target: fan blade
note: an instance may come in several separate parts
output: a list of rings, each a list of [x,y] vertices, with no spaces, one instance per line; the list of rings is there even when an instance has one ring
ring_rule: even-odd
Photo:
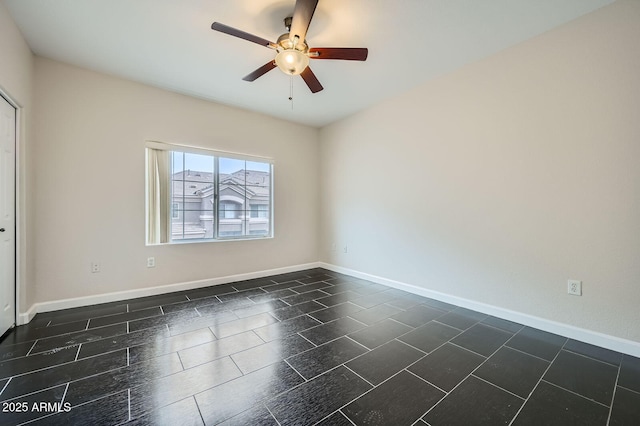
[[[217,22],[215,22],[211,25],[211,29],[217,31],[233,36],[274,49],[276,45],[268,40],[262,38],[248,33],[228,26]]]
[[[345,60],[366,61],[368,54],[368,48],[313,48],[309,50],[309,57],[312,59],[326,59]]]
[[[315,75],[309,67],[308,67],[300,74],[303,79],[313,94],[323,90],[323,87]]]
[[[289,36],[290,40],[293,40],[295,36],[298,36],[300,41],[304,41],[312,18],[319,0],[297,0],[294,10]]]
[[[271,70],[276,67],[275,61],[271,61],[266,64],[251,73],[244,77],[243,78],[244,81],[250,81],[248,82],[254,81]]]

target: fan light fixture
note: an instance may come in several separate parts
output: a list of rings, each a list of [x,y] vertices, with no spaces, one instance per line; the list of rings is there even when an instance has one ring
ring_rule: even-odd
[[[291,76],[300,75],[312,93],[316,93],[323,90],[323,87],[309,66],[310,59],[319,60],[339,60],[366,61],[368,54],[368,48],[316,47],[310,49],[306,40],[307,32],[319,0],[296,0],[293,15],[285,18],[284,23],[287,32],[281,35],[276,43],[218,22],[212,22],[211,29],[242,39],[246,40],[277,51],[276,57],[244,77],[244,81],[253,81],[277,67],[284,73]]]
[[[291,75],[299,75],[306,69],[309,64],[309,58],[307,54],[295,49],[283,49],[276,56],[275,61],[279,69],[286,74]]]

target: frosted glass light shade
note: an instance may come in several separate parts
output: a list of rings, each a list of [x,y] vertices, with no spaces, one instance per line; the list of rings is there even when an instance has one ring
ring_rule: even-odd
[[[276,56],[275,61],[280,70],[289,75],[299,75],[306,69],[309,64],[309,57],[302,52],[295,49],[287,49],[279,52]]]

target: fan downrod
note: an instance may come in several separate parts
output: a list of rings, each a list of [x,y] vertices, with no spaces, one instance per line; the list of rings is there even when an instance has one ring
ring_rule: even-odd
[[[290,32],[291,28],[292,21],[293,17],[291,16],[287,16],[289,17],[284,18],[284,24],[287,32]]]

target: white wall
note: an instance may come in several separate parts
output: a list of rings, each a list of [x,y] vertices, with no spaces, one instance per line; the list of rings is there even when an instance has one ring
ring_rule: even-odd
[[[35,167],[37,177],[36,206],[37,253],[36,268],[36,302],[44,302],[253,272],[318,261],[318,130],[165,91],[37,57],[35,79],[37,157]],[[144,142],[148,139],[275,158],[275,238],[263,240],[156,246],[145,247]],[[146,267],[147,256],[156,256],[156,267],[150,270]],[[90,262],[100,262],[102,272],[91,274]]]
[[[33,54],[12,19],[4,4],[0,3],[0,90],[14,102],[18,105],[20,117],[17,147],[17,213],[17,242],[19,253],[17,269],[17,277],[19,290],[18,311],[24,311],[33,301],[33,284],[35,279],[34,268],[35,263],[34,248],[34,234],[31,229],[34,222],[33,210],[34,202],[34,178],[32,169],[33,159],[31,130],[33,63]]]
[[[550,32],[384,102],[321,130],[321,259],[327,263],[609,335],[640,342],[640,72],[640,1],[620,1]],[[583,280],[583,297],[567,296],[567,279]],[[339,250],[329,251],[334,242]]]

